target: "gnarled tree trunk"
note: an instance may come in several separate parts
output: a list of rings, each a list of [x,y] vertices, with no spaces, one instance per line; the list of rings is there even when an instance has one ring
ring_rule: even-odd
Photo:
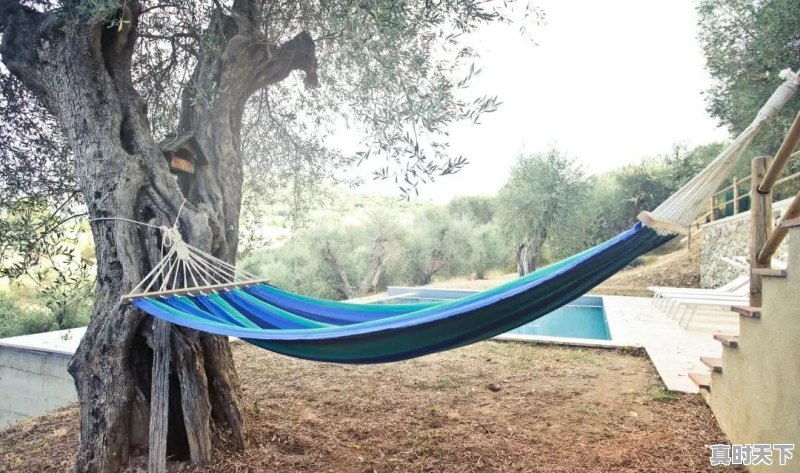
[[[518,246],[516,254],[517,270],[520,277],[535,271],[543,248],[548,236],[549,228],[553,223],[552,214],[549,210],[544,212],[540,220],[539,227],[536,232],[532,237],[528,237],[523,243]]]
[[[211,30],[222,49],[201,51],[191,87],[184,94],[180,131],[193,131],[210,163],[198,169],[190,193],[183,195],[169,169],[151,132],[145,106],[132,84],[131,69],[140,4],[127,0],[113,16],[127,19],[122,28],[108,27],[110,19],[82,13],[80,7],[68,2],[59,13],[37,12],[10,0],[0,0],[0,30],[4,34],[0,52],[6,66],[55,115],[65,132],[75,156],[78,178],[91,219],[124,218],[159,226],[171,226],[176,220],[185,241],[230,262],[236,255],[242,180],[240,132],[243,111],[248,97],[258,89],[283,79],[294,69],[306,69],[307,80],[315,81],[314,41],[304,32],[282,46],[270,45],[259,32],[249,2],[235,2],[231,16],[220,13]],[[120,305],[120,297],[130,291],[160,259],[161,233],[152,228],[116,220],[94,220],[91,225],[97,256],[97,295],[89,328],[68,368],[76,381],[80,406],[80,449],[77,461],[77,471],[115,472],[125,465],[131,452],[147,445],[152,367],[158,331],[152,318],[128,305]],[[170,454],[197,462],[210,458],[212,424],[226,432],[224,437],[241,449],[246,446],[239,383],[227,339],[170,326],[169,373],[169,430],[167,444]],[[216,91],[211,99],[198,100],[197,90]]]

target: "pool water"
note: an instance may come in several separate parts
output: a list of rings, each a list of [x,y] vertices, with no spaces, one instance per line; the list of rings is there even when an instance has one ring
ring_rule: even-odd
[[[509,334],[574,338],[600,340],[611,340],[601,297],[591,296],[583,296],[575,301],[529,323],[508,332]],[[443,301],[452,299],[440,297],[430,297],[438,294],[410,295],[403,294],[377,302],[383,304],[396,304],[430,302]]]
[[[512,334],[527,335],[543,335],[547,336],[604,340],[611,340],[602,303],[598,305],[566,305],[534,321],[508,332]]]

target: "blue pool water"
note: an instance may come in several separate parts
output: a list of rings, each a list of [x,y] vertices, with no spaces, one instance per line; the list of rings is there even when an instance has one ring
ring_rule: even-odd
[[[535,335],[602,340],[611,340],[604,310],[602,298],[593,296],[584,296],[569,304],[554,311],[534,321],[508,332],[509,334],[528,335]],[[452,299],[448,297],[440,297],[446,294],[429,293],[420,294],[405,294],[389,298],[377,303],[392,304],[442,301]]]

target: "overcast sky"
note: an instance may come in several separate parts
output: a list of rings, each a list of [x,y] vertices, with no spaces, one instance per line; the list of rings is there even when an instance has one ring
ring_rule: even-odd
[[[668,152],[674,143],[699,144],[726,138],[726,134],[706,112],[702,93],[710,83],[697,35],[695,4],[690,0],[662,2],[622,0],[604,2],[571,0],[538,0],[547,15],[546,23],[532,32],[537,45],[519,34],[515,27],[491,25],[474,34],[470,41],[480,53],[483,72],[473,83],[473,92],[498,94],[503,104],[498,111],[484,117],[481,125],[459,125],[453,129],[452,154],[463,154],[471,162],[464,170],[420,189],[422,199],[445,201],[459,195],[495,194],[506,180],[514,159],[519,153],[541,151],[554,145],[577,157],[589,173],[598,173],[650,156]],[[362,191],[398,193],[393,185],[368,182]]]

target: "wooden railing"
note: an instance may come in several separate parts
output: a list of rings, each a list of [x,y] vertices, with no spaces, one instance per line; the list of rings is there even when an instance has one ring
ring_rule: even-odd
[[[762,301],[762,272],[770,267],[773,255],[789,230],[783,225],[785,221],[800,217],[800,192],[795,196],[773,232],[772,197],[775,187],[781,181],[786,182],[787,178],[797,176],[797,174],[781,179],[779,178],[800,141],[800,113],[798,113],[775,158],[763,157],[755,158],[752,163],[750,199],[751,203],[751,233],[752,237],[750,255],[751,270],[750,291],[750,306],[760,308]]]
[[[749,210],[749,206],[743,205],[743,200],[750,199],[749,186],[743,186],[747,183],[751,181],[751,175],[740,179],[734,176],[732,184],[716,192],[711,198],[709,204],[709,211],[705,213],[698,218],[699,222],[704,223],[710,221],[714,221],[724,217],[738,214]],[[773,185],[773,189],[777,188],[783,184],[793,181],[800,181],[800,171],[776,180]],[[800,157],[800,151],[790,154],[789,159],[797,157]],[[726,208],[732,203],[732,213],[729,215]],[[732,196],[726,200],[722,200],[731,192]],[[743,191],[744,187],[748,191]]]
[[[703,224],[723,218],[749,211],[751,198],[750,185],[744,186],[750,182],[753,176],[749,175],[740,179],[735,176],[732,180],[732,184],[718,191],[710,198],[709,209],[690,225],[688,232],[688,239],[690,248],[697,233]],[[794,181],[800,182],[800,171],[776,180],[773,186],[773,190],[777,189],[784,184]],[[796,199],[786,212],[796,212],[800,203]],[[800,157],[800,150],[789,156],[789,159]],[[732,205],[732,211],[728,212],[728,205]],[[724,200],[728,194],[733,194],[730,198]],[[773,254],[776,249],[772,248]]]

